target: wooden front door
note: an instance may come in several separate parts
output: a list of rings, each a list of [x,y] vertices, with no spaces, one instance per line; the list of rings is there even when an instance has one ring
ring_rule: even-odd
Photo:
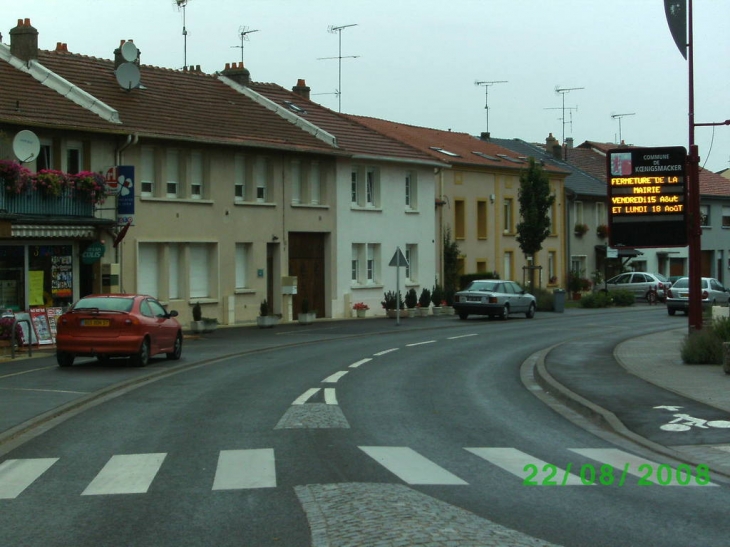
[[[293,308],[294,318],[301,310],[301,306],[304,299],[308,299],[310,311],[316,311],[318,317],[326,316],[325,299],[325,240],[326,234],[320,233],[290,232],[289,237],[289,276],[297,276],[297,293],[293,299]]]

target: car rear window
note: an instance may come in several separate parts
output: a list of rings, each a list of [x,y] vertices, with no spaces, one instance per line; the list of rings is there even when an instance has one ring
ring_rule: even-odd
[[[474,291],[494,291],[499,283],[498,282],[484,281],[476,281],[471,283],[467,290]]]
[[[681,278],[675,282],[672,287],[672,288],[676,289],[689,287],[688,286],[688,278]]]
[[[134,298],[104,297],[99,297],[97,298],[88,298],[80,300],[74,307],[73,310],[93,309],[97,309],[101,311],[111,311],[128,312],[132,309]]]

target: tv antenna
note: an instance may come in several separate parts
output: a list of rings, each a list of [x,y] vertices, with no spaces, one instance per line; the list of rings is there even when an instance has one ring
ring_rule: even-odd
[[[178,8],[178,9],[182,11],[183,19],[183,23],[182,34],[184,38],[184,67],[188,66],[187,65],[187,40],[186,17],[186,7],[189,0],[174,0]]]
[[[584,87],[564,88],[557,84],[555,88],[555,93],[562,95],[562,108],[563,112],[562,117],[563,122],[562,141],[564,152],[564,159],[567,159],[567,149],[565,146],[565,127],[566,123],[565,114],[565,95],[571,91],[576,90],[580,90],[585,89]],[[571,119],[571,133],[572,131],[572,117]]]
[[[619,125],[619,143],[620,145],[623,141],[622,136],[621,121],[623,117],[635,115],[635,113],[623,113],[621,114],[611,114],[611,118],[614,119],[618,119]]]
[[[346,28],[357,26],[357,24],[347,24],[349,25],[333,26],[328,26],[328,32],[333,33],[337,33],[339,36],[339,52],[337,57],[330,57],[318,58],[318,60],[334,59],[338,59],[338,88],[336,91],[338,98],[338,111],[341,112],[341,62],[343,58],[358,58],[360,55],[342,56],[342,41],[341,43],[342,30]]]
[[[233,48],[241,48],[241,63],[243,64],[243,60],[244,41],[248,41],[248,34],[254,33],[259,31],[257,30],[251,30],[247,27],[239,27],[239,35],[241,44],[236,46],[230,46]]]
[[[506,81],[475,81],[475,86],[483,86],[485,89],[485,100],[486,120],[486,130],[489,135],[489,116],[488,95],[488,91],[489,87],[495,84],[502,83],[509,83]]]
[[[569,119],[567,122],[564,117],[557,118],[562,122],[567,123],[570,125],[571,134],[572,132],[572,122],[573,124],[572,115],[572,111],[578,111],[578,106],[572,107],[553,107],[543,108],[546,110],[559,110],[563,111],[562,116],[566,116],[564,111],[568,111]]]

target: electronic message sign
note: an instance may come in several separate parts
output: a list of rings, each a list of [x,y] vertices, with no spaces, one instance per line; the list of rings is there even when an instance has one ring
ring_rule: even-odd
[[[612,247],[661,247],[684,246],[688,244],[687,231],[686,150],[682,147],[663,147],[659,148],[625,148],[609,150],[607,154],[607,166],[609,225],[609,242]]]

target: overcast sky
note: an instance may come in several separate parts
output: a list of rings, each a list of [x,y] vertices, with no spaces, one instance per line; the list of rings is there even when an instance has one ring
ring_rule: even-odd
[[[141,52],[141,63],[180,69],[186,62],[210,73],[222,70],[226,63],[241,61],[241,30],[254,30],[243,43],[243,59],[254,81],[275,83],[290,89],[300,77],[312,88],[312,99],[337,111],[339,34],[327,32],[329,27],[357,24],[342,31],[341,111],[476,135],[487,130],[486,95],[488,90],[489,130],[494,137],[543,142],[551,131],[557,138],[572,137],[577,145],[585,141],[619,142],[619,119],[611,115],[632,114],[621,118],[621,136],[625,142],[641,146],[688,146],[688,67],[670,35],[661,0],[188,0],[185,12],[187,51],[183,40],[183,12],[173,0],[1,0],[0,31],[6,44],[18,18],[29,18],[39,33],[39,47],[52,50],[57,42],[66,42],[71,52],[111,59],[121,39],[133,39]],[[695,122],[721,122],[730,118],[730,35],[727,31],[730,3],[725,0],[694,0],[695,66]],[[714,171],[730,167],[730,125],[715,127],[701,127],[695,130],[703,166]],[[555,88],[580,88],[560,94]],[[476,82],[506,82],[477,86]]]

